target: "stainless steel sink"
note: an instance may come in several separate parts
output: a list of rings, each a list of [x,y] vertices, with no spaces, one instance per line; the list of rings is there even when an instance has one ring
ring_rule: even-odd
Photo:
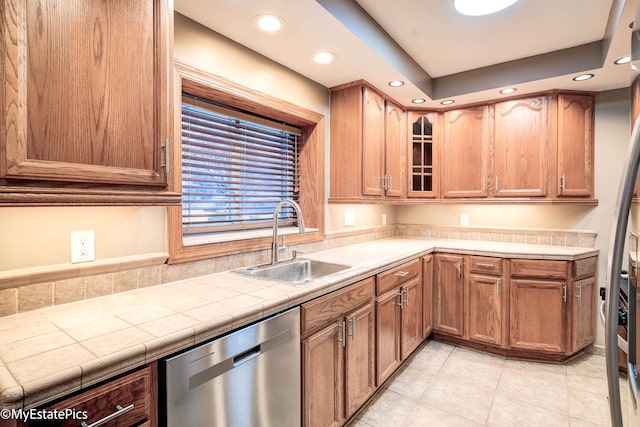
[[[352,268],[350,265],[331,263],[306,259],[298,259],[294,261],[286,261],[273,265],[265,265],[255,266],[232,270],[232,272],[243,275],[257,278],[275,281],[286,284],[297,286],[303,285],[320,278]]]

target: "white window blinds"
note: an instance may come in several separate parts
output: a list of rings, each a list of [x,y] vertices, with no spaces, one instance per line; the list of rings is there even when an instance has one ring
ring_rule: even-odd
[[[300,129],[222,106],[185,94],[182,99],[182,202],[183,234],[211,233],[271,227],[274,209],[281,200],[288,199],[298,200],[299,169],[298,162],[298,146]],[[288,207],[282,209],[279,219],[280,224],[294,223],[294,211]]]

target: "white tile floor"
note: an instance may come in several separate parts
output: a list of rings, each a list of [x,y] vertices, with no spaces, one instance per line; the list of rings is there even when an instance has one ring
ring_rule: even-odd
[[[470,426],[545,426],[610,426],[604,357],[588,354],[562,365],[516,361],[431,341],[417,350],[416,354],[352,422],[349,427]],[[621,378],[623,416],[627,413],[629,402],[626,380]]]

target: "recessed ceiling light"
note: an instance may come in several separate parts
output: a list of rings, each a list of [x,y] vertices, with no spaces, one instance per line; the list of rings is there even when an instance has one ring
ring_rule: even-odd
[[[405,83],[403,81],[397,80],[393,80],[388,83],[389,86],[394,87],[400,87],[404,85]]]
[[[588,73],[589,74],[585,74],[579,75],[573,78],[574,81],[582,81],[590,79],[594,77],[594,74]]]
[[[426,100],[421,98],[416,98],[415,100],[414,98],[411,102],[415,104],[421,104],[426,102]]]
[[[314,55],[314,61],[319,64],[328,64],[334,61],[336,57],[336,55],[330,52],[319,52]]]
[[[500,91],[501,94],[511,94],[515,92],[516,92],[517,89],[515,88],[505,88]]]
[[[470,16],[480,16],[495,13],[512,5],[519,0],[454,0],[454,7],[459,13]]]
[[[441,101],[441,104],[444,105],[450,105],[454,103],[455,101],[450,99],[449,100],[445,100]]]
[[[258,27],[264,31],[269,32],[274,32],[279,30],[284,22],[283,19],[275,15],[259,15],[253,19],[256,20]]]
[[[625,64],[631,62],[631,57],[629,56],[625,56],[614,61],[614,64],[618,65]]]

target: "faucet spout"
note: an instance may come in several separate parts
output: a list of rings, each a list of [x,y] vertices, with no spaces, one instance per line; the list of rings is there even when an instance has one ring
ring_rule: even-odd
[[[279,213],[283,206],[288,205],[292,206],[295,211],[298,222],[299,233],[302,234],[305,232],[304,222],[303,217],[300,206],[293,200],[288,199],[280,202],[276,207],[274,211],[273,218],[273,238],[272,245],[271,264],[274,265],[279,262],[278,255],[279,250],[278,235],[278,219]]]

